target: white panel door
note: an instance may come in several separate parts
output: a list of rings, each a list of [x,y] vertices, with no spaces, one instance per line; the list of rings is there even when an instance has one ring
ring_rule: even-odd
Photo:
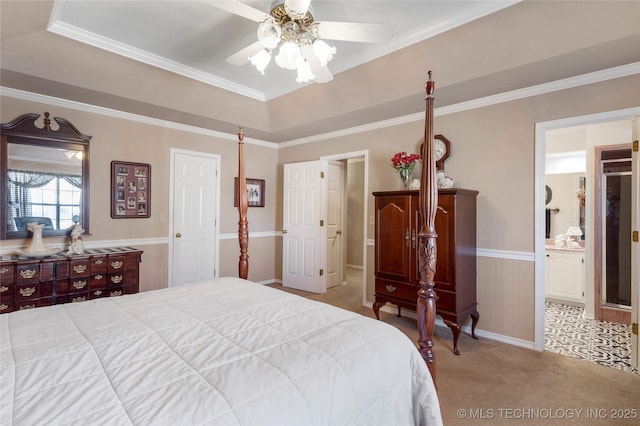
[[[174,151],[172,161],[173,179],[171,233],[171,276],[170,286],[177,286],[188,283],[216,277],[218,234],[217,226],[218,180],[217,173],[219,158],[198,153],[189,153]]]
[[[343,202],[344,167],[341,162],[330,162],[327,167],[327,218],[326,222],[327,230],[327,252],[326,283],[327,289],[339,285],[342,281],[343,257],[342,218]]]
[[[632,150],[632,197],[631,204],[632,208],[631,219],[631,230],[636,232],[635,237],[631,244],[631,277],[632,323],[636,332],[631,334],[632,345],[631,363],[636,369],[640,367],[640,334],[638,331],[638,324],[640,320],[640,242],[638,242],[638,234],[640,231],[640,155],[638,145],[638,141],[640,137],[640,118],[634,118],[633,123],[632,138],[634,142],[634,147]]]
[[[317,293],[322,293],[326,291],[326,282],[324,273],[322,269],[325,256],[323,252],[324,247],[323,238],[325,227],[321,225],[323,213],[322,181],[323,163],[318,161],[284,164],[283,212],[283,271],[282,284],[286,287]]]

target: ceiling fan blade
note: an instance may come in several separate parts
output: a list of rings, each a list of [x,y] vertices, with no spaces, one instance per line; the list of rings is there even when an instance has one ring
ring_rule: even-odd
[[[258,40],[250,45],[244,48],[230,56],[225,59],[229,64],[240,66],[246,64],[250,60],[249,58],[259,52],[263,48],[262,44]]]
[[[206,1],[205,3],[217,8],[256,22],[263,22],[269,15],[269,14],[254,8],[237,0],[224,0],[222,1],[219,0],[215,1]]]
[[[372,23],[331,22],[327,21],[318,21],[318,34],[321,39],[342,40],[346,41],[370,43],[378,43],[386,41],[390,39],[392,34],[391,28],[388,24]]]
[[[315,76],[315,81],[318,83],[325,83],[330,81],[333,79],[333,75],[329,69],[325,66],[321,65],[320,61],[314,53],[313,48],[309,45],[303,45],[302,48],[302,54],[306,59],[310,66],[312,72]]]

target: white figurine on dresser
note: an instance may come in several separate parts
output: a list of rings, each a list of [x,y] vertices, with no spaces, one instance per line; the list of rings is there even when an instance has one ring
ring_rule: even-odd
[[[70,237],[71,236],[69,247],[67,254],[84,254],[84,245],[82,239],[82,235],[85,231],[79,223],[75,223],[71,229]]]

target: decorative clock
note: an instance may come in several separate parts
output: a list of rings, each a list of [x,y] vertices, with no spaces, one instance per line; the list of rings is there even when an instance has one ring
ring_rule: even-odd
[[[444,170],[444,163],[446,159],[450,156],[450,151],[451,143],[447,138],[440,134],[434,136],[434,152],[436,168],[438,170]]]

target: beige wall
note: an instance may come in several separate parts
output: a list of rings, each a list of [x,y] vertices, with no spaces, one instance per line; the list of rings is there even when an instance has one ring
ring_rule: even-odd
[[[535,123],[637,106],[639,102],[637,87],[640,87],[640,75],[628,77],[447,115],[436,115],[434,132],[443,134],[452,142],[451,155],[445,166],[446,173],[453,178],[456,187],[478,190],[477,241],[479,252],[491,253],[478,257],[478,301],[481,320],[478,326],[482,330],[530,342],[534,341],[534,262],[514,259],[507,253],[520,252],[533,257],[535,236],[534,227],[535,170],[534,157]],[[369,149],[369,192],[398,189],[400,184],[395,172],[389,165],[389,160],[396,151],[418,152],[425,123],[418,121],[411,123],[321,141],[316,143],[293,146],[279,150],[279,176],[282,176],[282,164],[316,159],[322,156]],[[373,301],[373,250],[368,248],[367,301]],[[374,239],[374,227],[369,225],[367,239]],[[373,198],[370,194],[368,211],[373,212]],[[278,210],[278,223],[281,223],[281,210]],[[436,88],[436,112],[438,106]]]
[[[534,246],[534,125],[538,122],[637,106],[640,75],[628,77],[452,114],[436,116],[435,132],[444,134],[452,143],[451,156],[446,165],[446,171],[459,187],[479,190],[478,207],[478,298],[480,317],[479,329],[526,341],[534,341],[534,263],[501,256],[500,252],[522,252],[532,254]],[[168,223],[160,223],[159,213],[169,214],[169,153],[171,147],[221,155],[220,260],[220,275],[237,275],[237,240],[230,236],[237,230],[237,213],[233,205],[233,178],[236,174],[237,148],[233,140],[151,125],[95,113],[2,97],[1,120],[6,122],[23,113],[48,111],[71,121],[82,132],[93,136],[91,146],[91,236],[87,237],[88,244],[103,241],[168,239]],[[388,160],[399,150],[417,152],[423,133],[423,121],[409,123],[321,141],[278,149],[250,144],[246,148],[248,177],[266,179],[266,208],[249,208],[250,232],[264,232],[268,235],[250,239],[250,279],[258,282],[281,278],[281,238],[272,235],[282,227],[282,164],[309,160],[332,154],[368,150],[369,170],[369,192],[399,188],[399,181]],[[152,163],[152,215],[150,219],[114,220],[109,215],[109,173],[112,159]],[[144,290],[166,286],[167,243],[145,243],[140,287]],[[371,302],[373,289],[373,246],[367,246],[367,299]],[[373,226],[369,226],[367,238],[374,239]],[[369,196],[369,212],[373,212],[373,198]],[[482,255],[487,250],[499,254]]]
[[[221,138],[195,132],[191,132],[100,114],[6,97],[1,97],[1,122],[7,122],[24,113],[39,113],[50,112],[52,116],[63,117],[75,125],[82,133],[93,136],[90,145],[90,235],[84,237],[87,246],[108,244],[113,241],[129,240],[144,250],[141,274],[141,290],[147,290],[166,287],[168,283],[168,233],[171,214],[169,208],[170,150],[174,148],[220,155],[220,206],[219,231],[222,236],[220,247],[220,273],[237,276],[238,245],[237,240],[237,209],[233,205],[234,178],[237,174],[237,140]],[[250,244],[249,251],[253,264],[250,269],[250,278],[256,281],[270,280],[276,275],[273,260],[274,235],[252,238],[251,233],[273,233],[275,226],[274,199],[278,187],[275,183],[277,150],[267,144],[263,146],[246,143],[247,177],[265,180],[265,208],[249,208],[248,217],[250,223]],[[110,215],[110,163],[114,160],[149,163],[151,167],[151,217],[147,219],[112,219]],[[2,251],[8,246],[23,246],[25,242],[18,240],[2,241]],[[45,242],[53,246],[64,244],[64,238],[50,238]],[[169,219],[161,223],[160,214]],[[263,259],[264,253],[269,253],[269,258]]]
[[[363,260],[364,240],[363,230],[364,228],[364,208],[363,204],[364,196],[364,162],[358,159],[347,161],[347,225],[346,229],[347,239],[347,247],[346,264],[352,266],[357,266],[362,267]]]

